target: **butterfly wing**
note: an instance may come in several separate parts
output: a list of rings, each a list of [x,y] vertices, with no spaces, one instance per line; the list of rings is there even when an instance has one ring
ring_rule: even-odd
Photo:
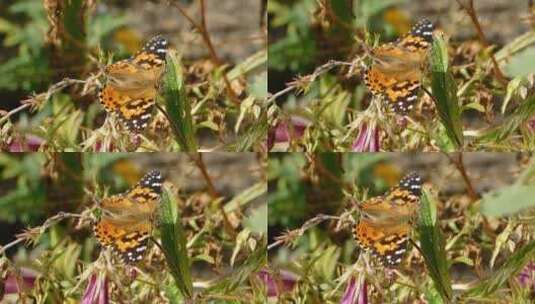
[[[162,177],[158,171],[153,170],[148,173],[133,187],[124,194],[116,195],[106,199],[101,202],[101,208],[104,210],[101,219],[93,226],[94,234],[101,245],[109,247],[120,256],[123,261],[127,263],[134,263],[141,260],[147,248],[148,242],[152,228],[150,217],[154,211],[160,198],[161,191]]]
[[[386,44],[372,50],[372,54],[375,58],[375,63],[363,71],[363,79],[365,84],[374,95],[380,95],[385,97],[388,101],[393,111],[401,115],[405,115],[412,110],[413,106],[417,99],[422,75],[420,65],[424,62],[427,52],[433,39],[432,34],[434,27],[432,23],[425,19],[423,19],[415,25],[407,35],[393,43]]]
[[[139,133],[143,131],[146,127],[151,118],[157,92],[156,85],[163,70],[168,43],[166,39],[161,36],[156,36],[149,41],[141,50],[129,59],[120,61],[111,65],[106,68],[106,72],[110,79],[99,93],[99,98],[100,102],[109,113],[116,114],[130,132]]]
[[[410,192],[410,194],[419,198],[421,196],[422,184],[422,178],[416,173],[413,172],[406,175],[399,181],[398,186],[399,188]]]
[[[389,267],[395,266],[401,262],[402,257],[406,250],[408,240],[409,226],[404,224],[384,226],[370,220],[365,219],[361,219],[354,229],[354,235],[359,246],[366,251],[368,251],[382,264]]]
[[[150,223],[144,222],[126,226],[122,223],[120,224],[110,219],[102,218],[93,228],[95,236],[101,245],[110,248],[120,257],[123,262],[131,264],[136,262],[142,259],[147,247],[151,229]]]
[[[365,84],[372,93],[374,95],[383,95],[389,102],[390,106],[394,112],[401,115],[405,115],[412,110],[414,104],[417,99],[420,86],[420,81],[416,78],[400,81],[396,76],[382,71],[374,65],[364,70],[363,77]]]
[[[132,63],[147,69],[157,68],[163,66],[167,52],[168,45],[168,41],[162,36],[158,35],[149,40],[142,49],[131,58]]]
[[[161,190],[162,182],[162,177],[159,171],[153,170],[145,175],[136,185],[126,193],[126,197],[140,205],[152,205],[160,199]]]
[[[413,52],[420,52],[428,50],[433,41],[433,37],[434,25],[430,21],[426,19],[421,19],[418,23],[414,25],[409,34],[405,36],[400,40],[398,41],[398,45],[406,50]]]
[[[380,263],[389,267],[393,267],[400,263],[404,253],[406,252],[410,229],[410,219],[416,210],[421,192],[422,179],[419,175],[412,173],[402,178],[399,183],[383,196],[372,198],[362,203],[359,207],[361,210],[361,218],[354,228],[354,236],[361,248],[370,252]]]
[[[146,127],[150,120],[155,102],[154,97],[144,97],[134,98],[112,86],[107,84],[99,93],[99,99],[101,104],[103,105],[107,112],[114,114],[121,120],[127,129],[129,131],[133,133],[141,133]]]

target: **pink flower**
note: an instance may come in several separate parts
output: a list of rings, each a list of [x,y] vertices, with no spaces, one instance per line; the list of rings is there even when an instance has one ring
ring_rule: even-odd
[[[278,122],[276,126],[268,131],[268,148],[270,151],[275,143],[284,142],[288,142],[293,139],[297,139],[301,138],[304,134],[306,128],[310,126],[310,122],[303,118],[297,116],[293,116],[288,120],[282,120]]]
[[[526,123],[528,129],[532,134],[535,133],[535,117],[531,117]]]
[[[521,270],[517,276],[517,280],[518,280],[521,286],[531,289],[533,291],[535,291],[535,261],[531,261]]]
[[[37,136],[31,135],[26,135],[25,137],[21,138],[22,137],[17,137],[12,140],[8,147],[9,152],[33,152],[37,151],[44,142],[45,141],[41,138]]]
[[[380,148],[379,129],[375,123],[362,122],[359,128],[358,135],[352,145],[352,152],[378,152]]]
[[[5,294],[13,294],[21,292],[24,289],[29,289],[33,288],[37,276],[36,272],[28,268],[23,267],[20,271],[20,275],[22,280],[19,281],[18,275],[13,274],[9,274],[4,282],[4,290]]]
[[[106,147],[106,145],[102,143],[103,142],[99,140],[95,142],[94,149],[95,152],[106,152],[113,151],[114,147],[113,143],[109,143]]]
[[[363,280],[361,285],[357,286],[356,280],[353,276],[348,283],[346,289],[342,298],[340,304],[368,304],[367,293],[367,284],[365,280]]]
[[[267,293],[268,297],[277,297],[282,293],[291,291],[295,286],[298,279],[297,275],[293,273],[288,271],[282,270],[275,275],[264,269],[260,271],[259,275],[261,280],[264,281],[267,288]]]
[[[82,298],[81,304],[105,304],[109,303],[108,292],[108,280],[105,274],[100,273],[96,274],[94,272],[91,276],[88,284]]]

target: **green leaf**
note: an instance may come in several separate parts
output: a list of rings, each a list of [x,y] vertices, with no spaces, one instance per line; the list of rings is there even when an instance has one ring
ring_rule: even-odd
[[[500,269],[491,274],[488,279],[484,280],[474,287],[466,292],[462,298],[487,297],[491,295],[523,268],[526,263],[535,258],[535,241],[533,241],[518,250],[500,267]]]
[[[531,59],[535,57],[535,48],[529,47],[519,52],[510,58],[508,63],[505,68],[507,75],[517,77],[521,76],[526,77],[533,73],[535,69],[535,61]]]
[[[263,234],[267,234],[268,230],[268,208],[267,204],[263,204],[255,209],[251,211],[250,215],[243,220],[243,225],[248,229],[256,233]]]
[[[244,152],[251,151],[253,146],[257,143],[266,141],[266,136],[268,129],[268,123],[266,115],[262,114],[259,120],[252,125],[248,126],[246,130],[241,134],[239,136],[235,143],[230,144],[225,146],[225,151]]]
[[[483,214],[487,216],[504,216],[513,214],[530,207],[535,207],[535,187],[532,185],[515,185],[503,188],[498,191],[485,195],[482,200],[480,209]]]
[[[187,254],[186,239],[181,222],[181,218],[177,208],[177,203],[170,190],[164,187],[160,212],[160,227],[162,247],[168,265],[175,282],[176,286],[184,296],[191,299],[193,292],[193,288],[190,271],[190,261]]]
[[[501,113],[504,114],[506,110],[506,108],[514,93],[518,91],[521,86],[523,82],[524,78],[523,76],[518,76],[508,82],[506,93],[501,109]]]
[[[85,42],[86,23],[84,19],[86,18],[87,9],[84,1],[78,0],[73,0],[65,2],[64,7],[62,12],[63,20],[63,25],[66,31],[68,32],[70,39],[75,39],[76,43],[69,42],[68,38],[63,43],[72,43],[72,47],[75,47],[79,50],[83,52],[84,48],[80,47],[80,43]]]
[[[163,289],[167,299],[168,299],[170,304],[183,304],[184,302],[183,296],[174,284],[169,284],[169,283],[165,285]]]
[[[266,193],[268,189],[265,182],[262,181],[250,187],[241,192],[240,194],[235,196],[232,200],[225,204],[224,209],[225,212],[228,213],[240,208],[242,208],[249,203],[258,197]]]
[[[436,143],[436,144],[441,151],[446,152],[453,152],[457,151],[456,145],[451,139],[446,129],[443,124],[438,124],[436,128],[437,129],[430,133],[431,137]]]
[[[172,51],[169,51],[166,58],[166,71],[164,81],[164,95],[167,113],[171,124],[176,141],[183,151],[197,151],[197,144],[194,132],[191,111],[191,105],[186,98],[184,83],[182,66],[179,58],[176,52]]]
[[[459,149],[463,144],[461,113],[457,97],[457,86],[453,77],[448,70],[448,62],[447,47],[444,39],[440,36],[435,36],[431,52],[431,74],[432,88],[435,104],[438,111],[439,117],[446,130],[447,135]]]
[[[531,97],[526,100],[516,108],[512,114],[505,118],[504,122],[498,127],[493,129],[481,137],[482,142],[491,142],[499,143],[506,139],[525,122],[532,117],[535,113],[535,97]]]
[[[260,269],[266,266],[267,262],[267,240],[263,235],[257,242],[254,249],[247,257],[244,262],[233,270],[232,275],[224,277],[214,286],[206,290],[210,294],[212,294],[222,290],[224,294],[229,294],[235,291],[236,289],[244,286],[245,282],[256,276]]]
[[[439,227],[437,216],[436,203],[434,199],[428,191],[424,190],[421,199],[421,203],[418,226],[420,235],[421,254],[422,253],[430,275],[434,283],[434,285],[444,302],[450,303],[452,298],[452,289],[449,274],[449,267],[446,254],[445,247],[444,237]]]

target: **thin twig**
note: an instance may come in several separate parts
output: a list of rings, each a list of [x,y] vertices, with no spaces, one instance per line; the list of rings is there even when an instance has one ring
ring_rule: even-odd
[[[205,180],[208,190],[208,192],[213,199],[218,198],[222,196],[217,192],[215,188],[211,178],[208,173],[205,165],[203,159],[203,154],[198,152],[197,153],[193,153],[190,157],[194,162],[201,172],[202,175]]]
[[[300,76],[285,85],[288,85],[282,90],[268,96],[266,100],[266,104],[272,102],[279,97],[288,93],[293,90],[302,90],[311,83],[316,80],[316,78],[332,69],[333,68],[339,66],[348,66],[352,67],[355,65],[355,61],[351,62],[346,62],[333,60],[329,60],[328,62],[316,68],[313,73],[304,76]]]
[[[31,103],[25,103],[20,106],[10,111],[5,113],[0,119],[0,124],[1,124],[10,117],[15,114],[31,106]]]
[[[168,3],[178,9],[181,14],[187,19],[196,30],[200,33],[203,40],[209,51],[212,62],[218,67],[223,66],[223,63],[217,54],[214,47],[207,29],[206,20],[206,11],[205,4],[204,0],[199,0],[200,7],[201,13],[201,22],[199,23],[194,20],[186,11],[181,5],[177,3],[172,1],[168,1]],[[225,84],[225,88],[231,100],[234,104],[239,105],[240,101],[234,91],[228,78],[227,73],[223,70],[222,76]]]
[[[211,178],[208,173],[205,165],[203,159],[203,154],[199,152],[191,154],[190,153],[190,157],[194,162],[201,172],[201,173],[205,180],[208,190],[207,188],[209,194],[213,199],[217,199],[221,197],[215,188]],[[237,233],[234,228],[222,204],[219,204],[219,208],[221,213],[223,217],[223,220],[225,231],[233,237],[237,236]]]
[[[477,34],[480,41],[485,47],[489,47],[490,45],[484,34],[480,23],[479,23],[475,9],[474,10],[473,0],[467,0],[468,5],[464,5],[460,0],[455,0],[461,7],[469,16],[476,29]],[[490,56],[493,66],[493,70],[498,80],[503,84],[507,84],[508,82],[507,78],[505,77],[498,64],[493,52],[490,52]]]
[[[463,154],[464,153],[461,152],[457,153],[457,159],[456,159],[448,154],[446,154],[450,161],[457,169],[460,173],[466,186],[468,194],[472,201],[473,202],[479,199],[480,198],[479,196],[474,189],[473,185],[466,171],[463,160]]]
[[[17,239],[3,246],[0,246],[0,254],[4,253],[6,251],[10,248],[19,243],[26,240],[24,239],[26,238],[17,238]]]
[[[271,102],[281,96],[284,95],[289,92],[295,89],[295,87],[289,85],[284,89],[274,94],[269,95],[266,101],[267,103]]]
[[[21,101],[21,106],[18,107],[0,116],[2,116],[0,119],[0,124],[1,124],[10,117],[15,114],[29,107],[33,109],[38,107],[44,102],[48,101],[52,95],[58,92],[71,85],[76,84],[86,84],[91,81],[95,79],[95,75],[94,75],[84,80],[65,78],[59,82],[51,85],[47,91],[36,95],[31,96],[26,99]],[[86,92],[86,88],[84,88],[84,92]]]
[[[44,224],[28,229],[21,233],[17,234],[17,239],[3,246],[0,246],[0,254],[3,254],[7,250],[13,246],[21,242],[30,240],[36,238],[36,236],[40,235],[53,225],[59,222],[64,219],[69,218],[80,218],[83,216],[80,214],[69,213],[63,212],[59,212],[59,213],[47,219]]]
[[[272,243],[267,246],[267,250],[270,250],[282,244],[285,244],[290,242],[301,236],[309,229],[327,220],[340,220],[340,216],[335,216],[323,214],[319,214],[314,217],[308,220],[299,228],[292,230],[288,231],[283,235],[276,237],[276,241]]]

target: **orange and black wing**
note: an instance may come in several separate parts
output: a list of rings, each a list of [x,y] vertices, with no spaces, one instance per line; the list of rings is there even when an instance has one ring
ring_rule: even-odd
[[[368,251],[382,264],[388,267],[393,267],[400,263],[406,250],[409,237],[409,233],[411,228],[409,218],[416,208],[421,192],[422,180],[420,176],[414,173],[411,173],[402,178],[397,186],[393,187],[388,193],[383,196],[372,198],[361,204],[362,214],[361,218],[354,228],[353,233],[358,244],[363,250]],[[400,217],[406,217],[406,219],[400,219]]]
[[[373,65],[372,66],[364,70],[362,77],[366,85],[373,95],[383,95],[389,102],[389,104],[393,111],[401,115],[405,115],[412,110],[414,104],[417,99],[420,86],[420,79],[411,79],[400,81],[394,76],[385,73]]]
[[[154,98],[148,97],[142,97],[134,98],[118,90],[112,86],[107,84],[99,93],[99,98],[100,102],[109,113],[115,114],[130,132],[139,133],[143,131],[146,127],[151,118],[153,109],[155,102]]]
[[[397,265],[401,262],[403,256],[406,251],[410,226],[407,224],[401,224],[390,226],[387,228],[372,221],[366,219],[362,219],[354,226],[354,236],[360,248],[371,253],[371,255],[383,265],[389,267],[393,267]]]
[[[129,131],[135,133],[141,133],[146,127],[151,118],[153,109],[155,102],[155,94],[131,96],[127,90],[122,90],[107,83],[99,93],[99,100],[108,113],[113,113],[121,120]],[[123,60],[113,64],[107,67],[108,70],[120,72],[123,76],[131,73],[134,79],[136,73],[143,73],[152,69],[160,69],[164,63],[168,44],[167,40],[161,36],[156,36],[145,45],[142,50],[129,59]],[[154,88],[146,88],[150,90]]]
[[[140,261],[143,257],[148,245],[148,240],[150,237],[150,224],[144,223],[136,224],[127,228],[126,227],[118,225],[110,219],[101,219],[93,228],[95,236],[101,245],[105,247],[109,247],[120,257],[123,262],[131,264]]]
[[[134,263],[142,259],[145,252],[148,246],[151,230],[151,225],[148,219],[142,220],[123,218],[116,219],[103,217],[93,227],[94,233],[97,239],[102,246],[109,247],[126,263]],[[142,213],[149,214],[154,210],[154,206],[159,200],[161,192],[162,178],[161,174],[157,170],[153,170],[148,173],[133,187],[124,194],[118,195],[111,198],[103,208],[128,208],[134,210],[138,213]],[[122,215],[126,214],[130,214],[126,212]]]
[[[162,182],[162,176],[159,171],[155,170],[151,170],[131,189],[125,194],[126,197],[135,202],[139,204],[149,204],[159,200],[160,199]]]
[[[421,84],[420,71],[402,70],[395,70],[390,72],[386,72],[375,65],[372,65],[362,72],[362,77],[366,85],[372,94],[384,96],[388,101],[393,111],[401,115],[405,115],[411,111],[418,97],[419,89]],[[433,40],[433,35],[434,26],[430,21],[423,19],[415,25],[407,35],[395,42],[378,47],[374,52],[378,53],[387,58],[395,58],[399,61],[403,61],[405,55],[407,61],[411,62],[418,59],[425,58],[425,55]]]

